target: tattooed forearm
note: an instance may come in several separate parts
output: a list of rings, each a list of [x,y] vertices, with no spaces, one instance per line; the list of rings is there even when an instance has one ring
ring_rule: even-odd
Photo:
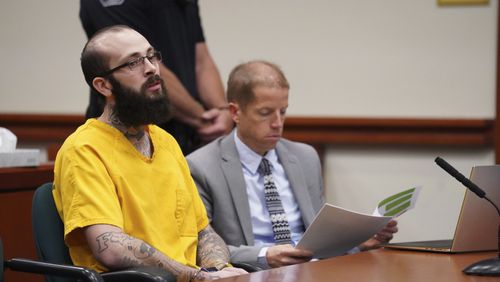
[[[117,232],[106,232],[96,237],[96,240],[98,244],[98,252],[101,253],[109,248],[111,244],[118,244],[125,248],[129,250],[133,250],[133,242],[134,238],[131,237],[126,234]]]
[[[101,253],[107,250],[110,246],[110,244],[117,244],[123,247],[127,250],[131,252],[135,258],[139,259],[143,259],[148,258],[153,256],[156,251],[154,248],[143,242],[139,242],[139,246],[135,246],[136,239],[133,238],[123,233],[111,232],[106,232],[97,237],[96,240],[98,244],[98,252]]]
[[[133,257],[124,256],[121,261],[121,263],[124,268],[136,266],[143,266],[146,264],[142,263],[136,259],[132,258]]]
[[[178,281],[188,281],[196,273],[195,269],[188,267],[173,260],[159,252],[153,247],[142,241],[127,235],[128,234],[117,232],[107,232],[95,237],[98,245],[98,253],[101,254],[108,251],[112,251],[120,253],[121,257],[120,261],[120,265],[115,265],[116,268],[124,268],[136,266],[142,266],[147,265],[160,267],[166,269],[178,278]]]
[[[229,251],[225,243],[219,235],[208,225],[206,228],[199,232],[198,236],[198,240],[197,259],[198,264],[207,267],[214,267],[221,268],[225,266],[225,264],[229,262]]]

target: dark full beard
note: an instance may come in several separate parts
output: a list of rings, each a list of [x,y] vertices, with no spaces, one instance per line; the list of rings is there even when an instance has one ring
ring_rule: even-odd
[[[133,127],[142,125],[153,124],[157,125],[165,122],[169,120],[171,116],[171,105],[168,98],[164,82],[158,75],[155,75],[148,78],[148,79],[141,87],[139,92],[124,86],[112,76],[108,77],[113,90],[113,94],[115,97],[114,116],[124,125],[128,127]],[[159,93],[151,95],[147,91],[148,86],[160,80],[161,85],[161,89]]]

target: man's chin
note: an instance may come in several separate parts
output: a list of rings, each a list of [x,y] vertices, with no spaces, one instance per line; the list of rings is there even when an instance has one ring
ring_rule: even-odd
[[[265,138],[266,143],[276,145],[276,144],[281,138],[281,136],[269,136]]]
[[[268,151],[274,149],[275,149],[276,145],[280,139],[281,138],[265,138],[267,139],[263,142],[262,143],[265,147],[267,152]]]
[[[146,97],[150,99],[159,99],[165,97],[165,95],[161,88],[153,91],[147,90],[144,92],[145,96]]]

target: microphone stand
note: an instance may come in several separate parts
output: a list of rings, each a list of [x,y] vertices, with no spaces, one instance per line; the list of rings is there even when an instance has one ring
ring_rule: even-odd
[[[497,254],[496,258],[482,260],[478,262],[474,263],[463,269],[463,272],[469,275],[490,276],[500,276],[500,225],[499,225],[497,237],[498,247]],[[436,164],[455,178],[470,190],[476,194],[479,198],[483,198],[490,202],[496,210],[500,218],[500,211],[493,201],[488,198],[483,190],[473,183],[459,172],[443,159],[438,156],[435,160]]]
[[[472,264],[463,269],[464,273],[469,275],[490,276],[500,276],[500,225],[499,223],[498,232],[498,246],[497,257],[489,259],[482,260],[478,262]],[[484,198],[492,204],[495,208],[500,218],[500,211],[496,205],[488,198],[485,195]]]

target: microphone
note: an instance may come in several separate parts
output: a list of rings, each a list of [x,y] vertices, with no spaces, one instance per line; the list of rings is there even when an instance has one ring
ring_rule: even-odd
[[[498,242],[499,250],[497,257],[495,258],[483,260],[472,264],[464,269],[463,272],[469,275],[490,276],[500,276],[500,227],[499,225],[498,234]],[[436,156],[435,163],[448,173],[455,178],[471,191],[481,198],[485,199],[493,205],[497,212],[500,217],[500,211],[496,205],[487,197],[485,192],[475,184],[472,182],[443,159]]]
[[[473,192],[480,198],[484,198],[486,193],[484,191],[458,171],[447,162],[443,159],[439,157],[438,156],[435,160],[436,164],[439,166],[460,182],[466,187],[470,189]]]

